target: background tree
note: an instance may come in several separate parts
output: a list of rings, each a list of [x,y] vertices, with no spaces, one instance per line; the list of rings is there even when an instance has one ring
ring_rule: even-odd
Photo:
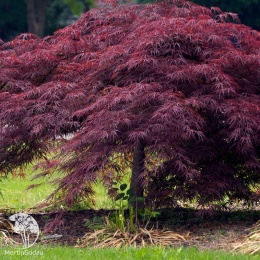
[[[51,0],[50,3],[47,8],[46,13],[46,20],[45,31],[44,35],[50,35],[57,30],[66,26],[76,21],[81,14],[86,11],[90,9],[88,8],[94,7],[94,1],[82,0]]]
[[[33,33],[41,37],[44,35],[52,34],[56,30],[65,26],[75,21],[77,17],[87,10],[93,5],[93,1],[83,0],[15,0],[11,1],[7,0],[2,0],[0,3],[0,13],[1,17],[0,26],[0,38],[7,40],[12,39],[20,33],[29,32]]]
[[[14,38],[17,34],[17,32],[24,32],[27,30],[26,25],[26,6],[24,1],[18,0],[11,1],[7,0],[1,0],[0,5],[0,17],[1,15],[0,24],[0,38],[5,39],[3,40]]]
[[[92,184],[100,180],[108,189],[115,180],[120,181],[125,174],[127,166],[132,169],[131,187],[135,196],[145,196],[148,201],[158,206],[174,206],[178,200],[196,200],[201,206],[228,198],[251,200],[256,198],[251,188],[260,182],[259,168],[260,82],[260,36],[258,32],[236,22],[236,15],[222,12],[217,8],[210,9],[182,1],[174,1],[173,4],[165,3],[146,5],[118,6],[114,8],[93,9],[86,13],[74,24],[58,31],[52,36],[42,39],[30,34],[23,34],[12,41],[1,45],[0,104],[0,171],[6,174],[14,168],[25,165],[36,158],[43,158],[53,144],[60,153],[52,160],[46,162],[44,175],[56,168],[66,174],[59,182],[55,198],[70,206],[77,200],[93,195]],[[70,133],[75,134],[70,140],[56,139]]]
[[[44,35],[45,24],[46,18],[46,11],[48,4],[49,1],[43,0],[26,0],[27,10],[27,19],[28,31],[41,37]]]

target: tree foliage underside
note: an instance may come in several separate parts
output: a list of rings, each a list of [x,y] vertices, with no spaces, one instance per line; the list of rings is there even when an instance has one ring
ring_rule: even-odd
[[[177,200],[196,200],[203,205],[224,199],[257,199],[251,188],[260,181],[260,38],[260,33],[237,23],[235,15],[221,12],[218,8],[210,9],[184,1],[146,5],[125,5],[92,10],[84,14],[77,22],[42,39],[30,34],[23,34],[8,43],[1,42],[0,53],[0,132],[0,170],[6,174],[13,168],[27,164],[36,158],[43,158],[56,138],[73,132],[73,137],[67,140],[59,139],[54,143],[60,152],[60,156],[46,162],[44,166],[46,175],[50,169],[58,168],[67,175],[59,181],[57,193],[60,200],[70,205],[78,198],[89,197],[93,192],[90,185],[101,178],[105,186],[111,187],[113,181],[120,179],[131,164],[134,148],[142,141],[145,153],[145,167],[138,178],[144,187],[147,200],[158,206],[173,206]]]

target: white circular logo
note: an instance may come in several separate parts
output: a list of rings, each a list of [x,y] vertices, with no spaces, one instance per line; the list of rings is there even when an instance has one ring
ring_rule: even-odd
[[[23,245],[23,249],[29,248],[30,247],[34,245],[37,240],[39,236],[39,228],[38,224],[35,219],[31,216],[27,214],[23,213],[17,213],[9,217],[10,222],[11,221],[15,223],[13,229],[15,234],[13,234],[12,239],[17,245]]]

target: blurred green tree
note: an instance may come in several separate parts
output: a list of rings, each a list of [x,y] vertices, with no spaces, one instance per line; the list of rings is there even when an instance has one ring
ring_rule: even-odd
[[[60,28],[62,28],[73,22],[77,20],[78,16],[79,16],[90,8],[93,7],[94,0],[51,0],[47,8],[46,13],[46,19],[44,35],[50,35],[55,31]]]
[[[0,38],[6,41],[11,39],[20,33],[27,32],[33,33],[41,37],[48,34],[51,34],[58,29],[63,27],[74,21],[79,15],[93,6],[93,0],[11,0],[0,0]]]
[[[17,35],[17,32],[24,32],[27,30],[26,13],[26,5],[24,0],[1,0],[0,3],[0,38],[4,39],[5,40],[12,38]]]

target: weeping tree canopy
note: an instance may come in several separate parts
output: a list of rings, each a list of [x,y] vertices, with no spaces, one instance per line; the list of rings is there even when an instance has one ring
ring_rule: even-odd
[[[76,199],[85,198],[93,195],[92,184],[101,180],[106,187],[111,187],[113,181],[120,180],[126,173],[126,168],[131,167],[133,176],[131,185],[137,196],[144,195],[148,201],[158,206],[174,206],[177,200],[195,200],[202,206],[228,198],[249,200],[257,198],[251,188],[260,183],[260,33],[238,23],[236,14],[224,13],[218,8],[209,9],[186,1],[170,1],[172,2],[144,5],[120,5],[91,10],[83,15],[77,22],[42,39],[30,34],[23,34],[8,43],[1,42],[0,59],[0,132],[0,170],[5,175],[13,169],[27,164],[38,158],[44,158],[53,144],[59,152],[58,156],[44,165],[46,170],[57,168],[66,174],[60,181],[55,197],[71,206]],[[73,134],[72,138],[58,139],[69,134]]]

